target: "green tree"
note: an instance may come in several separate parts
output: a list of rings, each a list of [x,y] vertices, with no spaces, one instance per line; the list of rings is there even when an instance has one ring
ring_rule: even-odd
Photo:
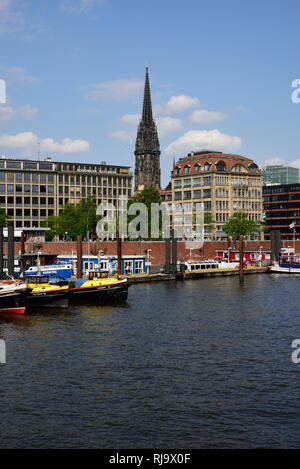
[[[91,234],[95,233],[98,218],[96,215],[96,203],[94,199],[90,198],[86,199],[83,199],[75,206],[69,203],[64,206],[60,216],[51,216],[42,224],[45,226],[50,228],[50,231],[46,233],[46,239],[49,240],[56,236],[64,238],[67,233],[70,238],[74,239],[79,235],[85,236],[88,231]]]
[[[238,238],[241,236],[246,236],[258,230],[260,226],[253,221],[254,220],[249,220],[247,214],[243,212],[236,212],[230,217],[229,221],[225,224],[224,229],[225,233],[229,236]]]
[[[76,217],[77,218],[80,231],[80,234],[87,234],[88,231],[91,235],[96,232],[96,226],[99,218],[96,214],[97,207],[96,202],[92,197],[88,197],[90,198],[80,200],[79,204],[75,207]]]
[[[8,216],[3,208],[0,208],[0,226],[5,227],[3,226],[7,226],[8,222],[11,218],[12,217]]]
[[[145,222],[145,226],[148,222],[148,236],[145,236],[145,239],[151,239],[151,204],[154,203],[161,204],[161,199],[160,194],[157,188],[153,186],[149,186],[144,188],[141,192],[133,196],[128,202],[127,210],[129,210],[130,206],[135,203],[142,203],[146,206],[147,210],[147,219],[143,221],[143,217],[141,215],[141,223]],[[128,224],[140,215],[138,214],[134,215],[128,215]],[[162,217],[161,212],[159,216],[160,222],[160,228],[161,224]],[[160,229],[159,239],[162,235],[162,234]]]

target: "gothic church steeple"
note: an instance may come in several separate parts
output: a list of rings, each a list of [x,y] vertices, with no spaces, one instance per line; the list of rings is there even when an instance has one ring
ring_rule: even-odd
[[[146,69],[142,118],[138,127],[135,149],[135,192],[141,191],[146,187],[152,185],[160,189],[160,148],[157,130],[155,122],[153,118],[152,109],[150,87],[148,70],[148,66],[147,64]]]

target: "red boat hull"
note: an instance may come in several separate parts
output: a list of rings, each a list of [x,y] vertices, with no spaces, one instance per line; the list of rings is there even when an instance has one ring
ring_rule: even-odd
[[[26,308],[24,307],[15,307],[10,308],[0,308],[0,314],[4,313],[5,314],[24,314]]]

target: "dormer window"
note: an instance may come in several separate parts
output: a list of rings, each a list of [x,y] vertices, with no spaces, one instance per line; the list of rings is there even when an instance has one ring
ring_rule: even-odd
[[[258,174],[258,166],[254,163],[249,166],[250,174]]]
[[[226,164],[222,161],[218,161],[220,162],[217,162],[215,166],[216,166],[216,170],[220,172],[225,172],[226,170]]]
[[[196,173],[196,174],[200,172],[200,166],[201,165],[198,164],[194,165],[194,173]]]
[[[210,171],[210,168],[211,164],[210,163],[206,163],[204,166],[204,171],[206,172]]]
[[[187,165],[184,167],[184,174],[188,174],[190,171],[191,167]]]
[[[175,172],[174,170],[175,174],[175,175],[179,175],[180,173],[180,169],[182,168],[178,167],[175,167]]]

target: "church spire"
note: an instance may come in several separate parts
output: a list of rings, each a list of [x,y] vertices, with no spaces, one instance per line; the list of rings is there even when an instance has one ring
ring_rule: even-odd
[[[142,116],[141,120],[138,127],[135,149],[135,192],[138,192],[151,185],[160,188],[160,148],[156,125],[153,118],[148,68],[148,63],[146,69]]]
[[[151,98],[150,87],[148,69],[148,64],[147,62],[146,67],[145,83],[144,90],[144,99],[143,104],[142,121],[147,125],[151,124],[153,121],[152,109]]]

